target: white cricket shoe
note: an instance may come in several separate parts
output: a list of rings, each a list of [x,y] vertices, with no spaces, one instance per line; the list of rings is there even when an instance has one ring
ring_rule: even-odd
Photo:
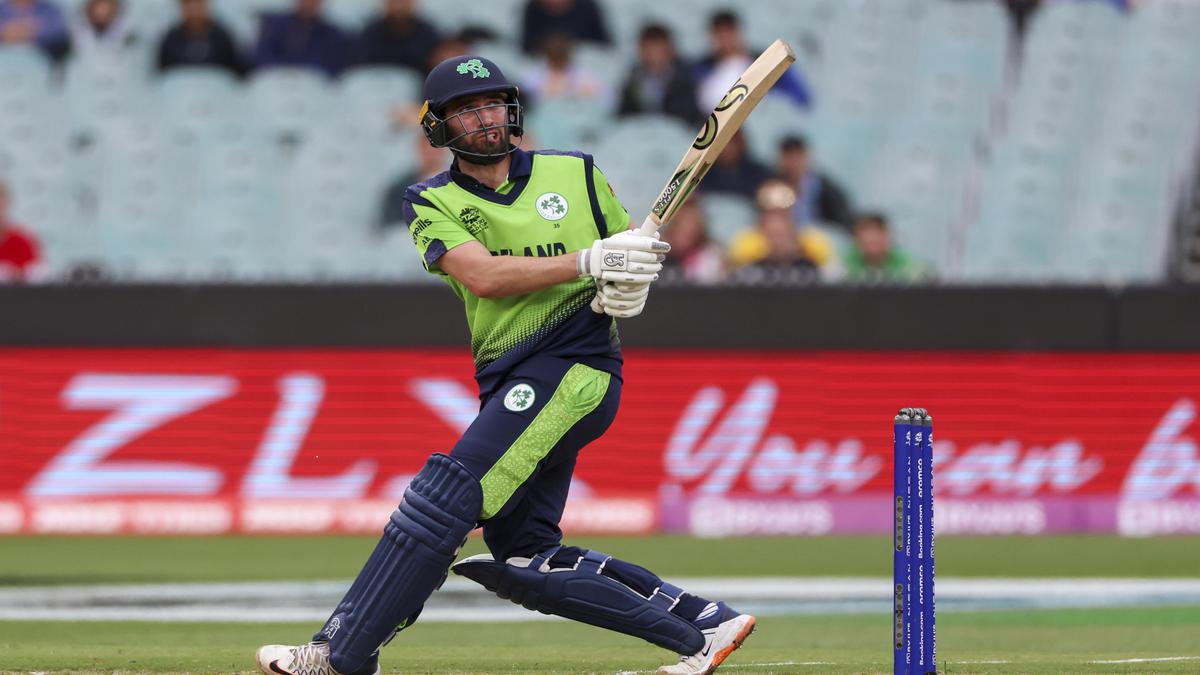
[[[256,654],[257,665],[264,675],[342,675],[330,665],[329,658],[330,653],[328,643],[321,641],[297,646],[279,645],[267,645],[260,648]],[[380,669],[377,664],[373,675],[380,675]]]
[[[705,638],[704,647],[698,652],[689,656],[681,656],[679,663],[661,667],[657,672],[681,675],[708,675],[714,672],[731,653],[739,647],[755,628],[756,620],[754,616],[746,614],[740,614],[713,627],[702,631]]]

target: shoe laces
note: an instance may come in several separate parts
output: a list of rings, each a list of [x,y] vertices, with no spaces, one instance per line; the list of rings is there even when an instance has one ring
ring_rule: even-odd
[[[295,675],[341,675],[329,664],[329,648],[327,643],[321,642],[316,642],[291,648],[292,668]]]

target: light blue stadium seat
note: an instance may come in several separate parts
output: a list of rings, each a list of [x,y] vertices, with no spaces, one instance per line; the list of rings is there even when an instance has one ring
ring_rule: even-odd
[[[501,41],[519,43],[525,0],[490,0],[485,5],[476,0],[439,0],[435,3],[431,0],[426,0],[421,6],[425,17],[445,32],[453,33],[467,26],[483,26],[497,33]],[[489,51],[479,50],[481,54],[488,55]],[[497,61],[502,69],[506,66]]]
[[[314,70],[290,67],[264,69],[255,73],[248,85],[249,114],[264,128],[281,137],[302,137],[313,128],[329,122],[334,105],[334,89],[329,80]]]
[[[289,0],[210,0],[214,14],[233,34],[235,39],[250,52],[257,40],[259,29],[259,18],[262,13],[286,11],[294,4]]]
[[[108,127],[124,125],[131,120],[146,121],[157,120],[159,114],[145,74],[116,61],[76,59],[67,65],[63,95],[68,117],[68,123],[74,133],[89,137],[104,133]]]
[[[337,0],[323,4],[324,15],[343,30],[356,36],[361,32],[367,23],[381,12],[381,3],[377,0]]]
[[[284,194],[270,183],[228,184],[215,183],[206,186],[200,193],[187,220],[187,253],[189,273],[202,278],[240,278],[256,280],[281,275],[286,266],[281,254],[287,247],[290,229],[284,215]]]
[[[225,117],[241,108],[243,91],[240,82],[228,72],[217,68],[201,67],[184,67],[172,69],[163,74],[157,84],[157,95],[161,103],[161,110],[169,119]]]
[[[420,93],[423,79],[414,72],[404,68],[383,66],[355,67],[341,76],[336,90],[339,125],[358,127],[376,138],[385,136],[392,132],[393,112],[398,107],[407,106],[412,108],[411,116],[415,118],[417,109],[421,104]]]
[[[809,136],[810,116],[789,100],[781,96],[771,95],[763,98],[743,126],[749,151],[758,160],[769,165],[773,164],[777,155],[780,141],[789,136]]]
[[[475,51],[487,57],[499,66],[509,80],[520,84],[526,76],[537,64],[536,57],[524,54],[521,50],[517,41],[490,41],[478,43],[475,47]]]
[[[619,120],[597,143],[594,153],[597,165],[603,171],[614,188],[618,197],[634,219],[640,221],[648,212],[653,201],[671,177],[683,154],[694,138],[694,131],[675,119],[656,115],[639,115]]]
[[[615,98],[629,70],[631,63],[624,58],[615,48],[598,45],[591,43],[577,43],[572,55],[572,62],[576,67],[598,79],[608,91],[608,95]]]
[[[858,202],[864,209],[884,211],[893,223],[897,242],[910,252],[940,270],[947,270],[952,260],[953,247],[952,234],[954,226],[964,216],[964,197],[969,176],[971,157],[969,146],[954,139],[932,134],[921,135],[914,130],[901,128],[882,148],[858,196]]]
[[[557,98],[543,100],[531,107],[526,117],[526,127],[539,148],[546,149],[571,150],[593,147],[610,128],[612,119],[607,112],[593,101]]]
[[[818,166],[827,171],[837,180],[853,191],[859,190],[874,162],[874,157],[886,138],[886,128],[876,121],[864,121],[852,119],[842,119],[826,114],[822,109],[811,121],[809,127],[812,152]]]
[[[755,225],[757,221],[757,210],[752,200],[744,196],[725,193],[707,192],[698,197],[704,213],[710,236],[725,247],[737,232]]]
[[[45,56],[32,48],[8,46],[0,46],[0,102],[7,104],[20,99],[47,96],[50,91],[51,68]]]
[[[370,231],[362,241],[365,247],[354,254],[355,278],[365,281],[395,282],[404,281],[424,281],[437,282],[434,277],[425,273],[421,265],[419,256],[406,227],[390,227],[383,231]]]

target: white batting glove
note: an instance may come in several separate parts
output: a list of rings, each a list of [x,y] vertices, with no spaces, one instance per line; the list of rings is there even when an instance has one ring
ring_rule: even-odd
[[[606,281],[647,284],[656,279],[670,245],[659,240],[657,236],[642,236],[628,230],[604,239],[596,240],[592,246],[579,252],[577,262],[577,270],[580,277],[592,277],[601,282]]]
[[[605,314],[619,318],[629,318],[640,315],[644,309],[649,292],[650,283],[603,282],[599,284],[596,300]]]

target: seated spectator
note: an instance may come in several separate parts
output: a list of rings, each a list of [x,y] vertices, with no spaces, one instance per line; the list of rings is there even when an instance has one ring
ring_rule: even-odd
[[[888,220],[882,213],[864,213],[856,219],[853,229],[854,248],[846,254],[844,263],[847,280],[857,282],[912,282],[919,281],[929,276],[926,268],[891,244]]]
[[[779,146],[777,170],[779,174],[797,193],[794,217],[797,223],[804,225],[816,222],[837,225],[848,231],[852,225],[852,208],[845,190],[831,177],[813,168],[807,140],[800,136],[790,136],[783,139]]]
[[[684,202],[663,234],[663,239],[672,245],[671,252],[664,262],[661,278],[664,282],[679,282],[704,285],[716,284],[722,280],[724,263],[721,247],[709,235],[704,212],[698,200],[693,199]]]
[[[426,71],[430,70],[439,63],[449,58],[456,56],[474,53],[474,48],[475,41],[461,31],[460,33],[449,35],[440,40],[430,55],[425,65]]]
[[[293,12],[263,15],[258,40],[254,54],[254,67],[263,68],[284,66],[305,67],[318,70],[331,77],[337,77],[350,62],[352,45],[342,31],[321,15],[322,0],[295,0]]]
[[[0,0],[0,44],[13,45],[29,45],[39,48],[53,61],[61,61],[70,50],[69,32],[62,12],[56,4],[47,0]]]
[[[567,33],[555,33],[546,37],[543,43],[543,60],[524,77],[523,91],[534,103],[550,99],[594,100],[598,106],[606,107],[610,94],[600,80],[592,74],[572,62],[573,39]]]
[[[764,184],[758,192],[759,221],[754,227],[735,234],[729,245],[729,260],[733,268],[730,280],[738,283],[765,284],[804,283],[840,277],[840,265],[836,258],[832,241],[826,234],[811,226],[798,228],[792,216],[796,196],[794,191],[782,181],[772,180]]]
[[[647,24],[642,30],[639,39],[637,63],[632,67],[622,87],[617,114],[621,116],[645,113],[659,113],[673,116],[689,124],[699,125],[703,119],[703,115],[696,106],[696,86],[691,73],[678,56],[671,34],[667,28],[659,24]]]
[[[40,246],[35,237],[10,220],[8,215],[10,199],[9,189],[5,183],[0,182],[0,282],[28,280],[40,260]]]
[[[1018,39],[1022,39],[1026,31],[1030,21],[1036,10],[1043,4],[1043,0],[1003,0],[1008,11],[1015,35]]]
[[[140,37],[123,14],[123,6],[120,0],[88,0],[79,19],[71,23],[72,48],[77,59],[118,59],[134,53],[140,42]]]
[[[743,130],[738,130],[718,157],[699,187],[701,192],[726,192],[739,194],[751,199],[755,198],[758,190],[770,176],[769,170],[749,155]]]
[[[440,41],[439,33],[433,25],[416,13],[416,0],[386,0],[384,12],[365,27],[359,39],[357,63],[365,65],[390,65],[407,67],[423,75],[429,71],[429,56],[437,47]]]
[[[415,149],[419,163],[416,169],[401,177],[390,185],[384,197],[377,227],[381,233],[397,225],[406,225],[408,220],[403,213],[403,203],[407,188],[444,171],[450,160],[450,150],[431,146],[423,134],[418,134],[414,137]]]
[[[603,45],[610,45],[612,41],[607,29],[600,7],[595,0],[528,0],[524,10],[521,43],[522,50],[529,55],[541,51],[543,38],[554,33],[565,33],[575,40],[594,42]]]
[[[161,41],[158,53],[158,69],[162,71],[184,66],[203,66],[223,69],[238,77],[245,75],[248,69],[244,56],[230,32],[212,16],[208,0],[180,0],[181,21],[170,28]]]
[[[710,20],[710,39],[712,51],[698,63],[696,75],[697,87],[697,107],[703,111],[711,111],[763,49],[752,52],[745,45],[738,16],[731,10],[721,10],[714,13]],[[801,108],[807,109],[813,105],[809,87],[803,78],[798,67],[794,66],[787,70],[772,89],[772,93],[782,94]]]

